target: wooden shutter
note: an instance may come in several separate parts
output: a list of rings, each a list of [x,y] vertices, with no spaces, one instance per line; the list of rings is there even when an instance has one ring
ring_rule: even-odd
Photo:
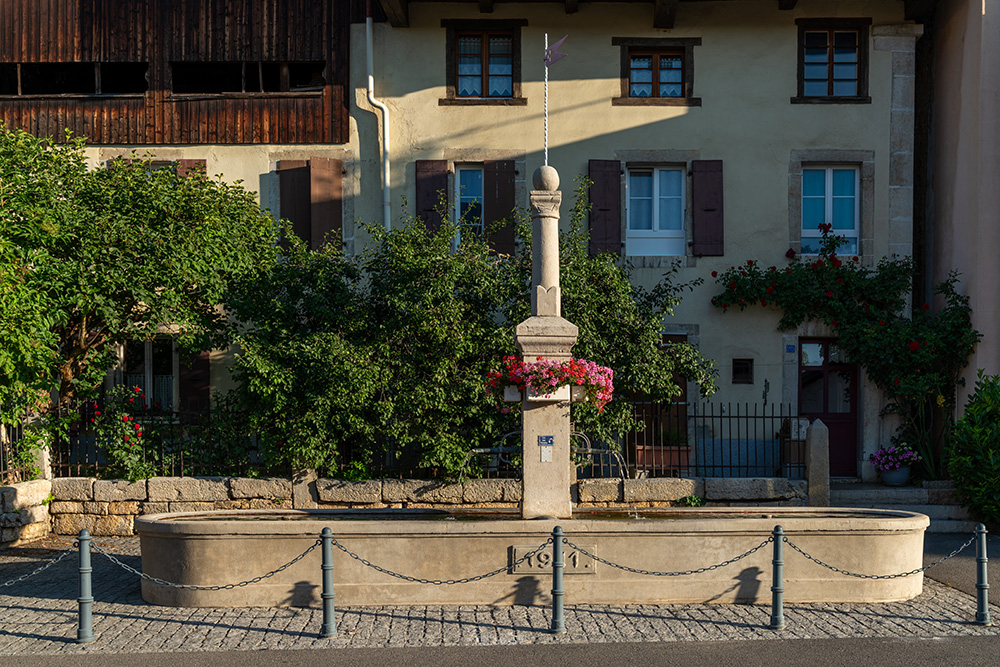
[[[499,221],[505,219],[506,224],[489,234],[489,245],[500,254],[514,254],[515,247],[514,223],[512,213],[515,206],[515,195],[514,186],[515,168],[513,160],[492,160],[484,162],[484,200],[483,205],[485,229],[490,230]]]
[[[280,213],[281,217],[291,222],[294,234],[303,240],[311,241],[310,175],[307,160],[280,160],[277,166],[277,173],[279,181]]]
[[[315,249],[321,246],[324,242],[335,243],[339,248],[342,244],[342,160],[314,157],[309,160],[311,237],[311,247]]]
[[[183,352],[178,364],[179,372],[178,384],[179,404],[177,409],[181,412],[189,412],[198,415],[206,415],[210,408],[210,356],[208,351],[203,351],[192,359],[185,359]]]
[[[616,160],[589,160],[589,177],[592,182],[589,193],[589,200],[591,204],[590,219],[590,254],[606,252],[617,254],[621,253],[621,163]]]
[[[177,161],[176,173],[180,177],[186,177],[190,174],[192,175],[199,174],[204,175],[207,163],[205,159],[183,159]]]
[[[277,167],[279,183],[280,209],[281,217],[291,221],[294,233],[309,244],[312,249],[318,248],[325,242],[335,243],[339,246],[342,242],[342,160],[314,157],[307,160],[280,160]]]
[[[723,162],[719,160],[692,161],[692,221],[693,225],[692,236],[692,254],[696,256],[722,256],[724,252],[723,180]]]
[[[438,229],[441,224],[441,215],[436,210],[439,204],[442,194],[447,195],[448,183],[448,160],[417,160],[416,165],[416,216],[423,220],[428,229]]]

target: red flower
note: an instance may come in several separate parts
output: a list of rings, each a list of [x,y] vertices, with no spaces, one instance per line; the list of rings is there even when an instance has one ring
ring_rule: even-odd
[[[828,298],[832,298],[834,295],[835,294],[831,291],[828,291],[827,290],[826,295]]]
[[[124,436],[123,440],[127,442],[129,440],[129,436]]]
[[[142,399],[146,399],[145,394],[143,394],[139,397]]]
[[[128,402],[132,402],[135,400],[132,398],[127,398]]]
[[[711,304],[714,305],[716,305],[716,299],[714,298],[711,299]]]
[[[769,271],[773,272],[776,271],[776,267],[775,266],[771,266],[770,268],[769,266]]]
[[[766,307],[768,304],[768,302],[767,301],[762,299],[761,301],[761,305]]]
[[[744,299],[740,299],[739,303],[742,305],[745,304],[745,300]]]
[[[94,423],[95,421],[95,419],[94,418],[90,418],[89,422]]]
[[[99,411],[95,411],[95,415],[98,416],[100,416],[102,414],[101,411],[97,410]]]
[[[768,294],[773,294],[774,290],[773,287],[768,287],[767,286],[766,291]]]
[[[838,320],[835,319],[831,321],[831,325],[835,327],[839,325],[839,324]]]
[[[835,281],[839,284],[842,284],[843,282],[843,278],[837,278],[837,281]]]
[[[899,385],[901,381],[901,378],[899,377],[895,377],[894,379],[894,383],[895,385]]]
[[[914,352],[918,351],[920,347],[920,343],[917,341],[911,341],[908,346],[911,352]]]
[[[853,256],[852,259],[853,262],[858,262],[859,260],[858,256]]]
[[[796,253],[795,249],[789,248],[786,252],[785,254],[786,258],[791,259],[795,257]]]
[[[930,307],[929,304],[925,303],[923,303],[921,307],[922,307],[923,310],[929,310]]]
[[[870,312],[870,306],[868,305],[865,306],[865,311],[866,313]]]
[[[129,417],[127,415],[122,417],[123,422],[127,422],[129,421]]]
[[[787,267],[785,270],[786,274],[790,274],[792,273],[792,269],[791,267]]]
[[[832,228],[832,224],[828,223],[819,223],[818,228],[821,232],[825,234],[830,232]]]
[[[753,260],[747,260],[746,264],[748,265],[746,266],[753,266]]]
[[[729,307],[731,305],[728,303],[723,303],[722,306],[725,309]]]
[[[736,288],[737,284],[735,281],[731,281],[728,286],[731,290]]]
[[[711,274],[713,278],[717,277],[718,276],[718,272],[716,271],[712,271]]]
[[[879,320],[878,324],[881,326],[883,326],[885,325],[885,321],[883,320]]]
[[[836,268],[839,268],[842,264],[842,262],[838,259],[834,258],[831,260],[831,264]]]
[[[137,433],[137,436],[141,437],[142,436],[142,432],[141,431]]]
[[[142,390],[139,386],[135,386],[134,389],[135,392],[141,392]]]

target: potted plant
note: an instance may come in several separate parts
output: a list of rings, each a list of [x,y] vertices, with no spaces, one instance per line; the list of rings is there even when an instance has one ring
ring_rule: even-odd
[[[909,481],[910,465],[920,460],[920,456],[906,442],[897,442],[886,448],[881,448],[869,456],[869,461],[879,473],[884,484],[888,486],[900,486]]]

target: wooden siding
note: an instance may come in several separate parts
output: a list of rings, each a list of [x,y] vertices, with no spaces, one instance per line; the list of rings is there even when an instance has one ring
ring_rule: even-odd
[[[0,121],[40,135],[61,136],[64,127],[96,144],[310,143],[344,143],[348,142],[349,29],[352,12],[357,13],[355,0],[77,0],[1,0],[0,5],[0,63],[71,62],[149,62],[149,90],[143,95],[100,96],[66,95],[0,97]],[[171,95],[170,63],[180,61],[253,62],[326,61],[324,90],[306,93]]]

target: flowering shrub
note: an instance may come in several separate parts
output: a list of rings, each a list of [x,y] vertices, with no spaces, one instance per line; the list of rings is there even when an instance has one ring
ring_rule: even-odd
[[[563,362],[552,360],[540,360],[536,362],[525,362],[514,356],[506,356],[503,370],[490,372],[485,383],[486,393],[496,401],[499,409],[506,414],[511,408],[502,405],[504,387],[508,385],[516,385],[522,392],[529,388],[539,394],[552,393],[555,388],[564,385],[579,386],[584,388],[587,400],[594,403],[598,412],[602,412],[605,406],[613,398],[613,370],[584,359],[573,359]]]
[[[106,399],[100,403],[95,400],[91,405],[92,411],[89,419],[96,427],[98,447],[104,450],[108,458],[108,464],[113,471],[129,481],[135,481],[153,476],[157,471],[156,463],[147,457],[146,449],[143,445],[146,407],[145,395],[140,387],[131,387],[119,386],[112,390]]]
[[[897,470],[902,467],[911,465],[920,460],[920,456],[904,442],[898,442],[887,448],[881,448],[869,456],[870,463],[880,472]]]
[[[897,413],[904,419],[897,436],[913,444],[919,454],[923,477],[937,478],[937,464],[943,443],[931,436],[934,410],[949,415],[954,406],[955,387],[963,383],[960,374],[981,335],[972,326],[969,299],[956,290],[957,274],[953,273],[933,289],[942,306],[932,313],[928,303],[914,304],[911,314],[907,313],[906,298],[912,288],[912,264],[909,258],[882,258],[874,268],[864,267],[858,256],[843,256],[836,254],[845,239],[832,233],[828,225],[820,225],[822,237],[820,254],[804,258],[789,250],[787,267],[763,267],[753,259],[713,276],[723,289],[710,303],[724,311],[758,305],[782,310],[778,329],[793,330],[807,320],[824,322],[839,333],[837,345],[850,361],[864,367],[867,378],[883,391],[889,402],[884,411]]]

